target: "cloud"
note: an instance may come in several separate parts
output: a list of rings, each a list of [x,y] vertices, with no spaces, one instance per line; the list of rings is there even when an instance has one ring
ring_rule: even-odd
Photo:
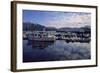
[[[53,17],[48,17],[45,23],[43,24],[49,24],[45,26],[52,27],[60,28],[63,27],[81,27],[86,25],[90,25],[91,23],[91,14],[89,13],[82,13],[84,14],[76,13],[64,13],[61,15],[50,15]]]

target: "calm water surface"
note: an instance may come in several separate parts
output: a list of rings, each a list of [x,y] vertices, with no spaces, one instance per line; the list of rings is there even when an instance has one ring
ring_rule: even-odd
[[[90,49],[91,47],[90,48],[91,44],[89,43],[81,43],[77,42],[73,43],[69,42],[71,43],[67,43],[66,41],[62,40],[57,40],[54,42],[37,42],[33,41],[23,40],[23,62],[32,62],[47,61],[53,61],[68,60],[76,60],[85,59],[89,59],[91,58],[91,54],[90,50],[91,51]]]

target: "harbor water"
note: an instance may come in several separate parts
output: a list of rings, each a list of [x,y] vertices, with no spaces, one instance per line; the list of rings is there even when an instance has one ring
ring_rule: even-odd
[[[86,43],[74,42],[70,42],[68,43],[64,40],[57,40],[53,42],[43,42],[35,41],[23,40],[23,62],[34,62],[49,61],[56,61],[71,60],[80,60],[91,59],[91,43],[88,43],[84,42]]]

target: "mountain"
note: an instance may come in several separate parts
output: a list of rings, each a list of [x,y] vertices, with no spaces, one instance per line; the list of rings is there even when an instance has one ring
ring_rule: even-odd
[[[62,28],[58,29],[61,31],[70,32],[82,32],[89,31],[90,33],[91,27],[89,26],[85,26],[83,27],[78,28],[76,27],[72,28],[64,27],[66,28]]]
[[[44,28],[46,31],[52,31],[65,32],[86,32],[84,31],[89,32],[90,32],[91,28],[90,26],[86,26],[78,28],[69,28],[71,27],[67,28],[69,27],[61,28],[58,29],[54,27],[47,27],[39,24],[27,22],[24,22],[23,25],[23,31],[32,30],[43,31]]]
[[[23,24],[23,28],[24,32],[26,30],[32,30],[43,31],[44,27],[46,29],[44,30],[51,31],[56,31],[57,29],[53,27],[46,27],[39,24],[27,22],[24,22]]]
[[[84,30],[85,29],[77,28],[61,28],[58,30],[68,32],[83,32]]]
[[[56,31],[58,30],[54,27],[46,27],[46,30],[49,31]]]
[[[23,28],[24,32],[26,30],[36,30],[41,31],[45,28],[47,27],[37,24],[28,22],[24,22],[23,24]]]

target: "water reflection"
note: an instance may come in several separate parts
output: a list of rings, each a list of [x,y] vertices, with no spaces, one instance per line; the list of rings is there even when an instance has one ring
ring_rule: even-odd
[[[31,45],[33,49],[44,49],[50,45],[53,45],[54,41],[46,42],[48,41],[44,42],[46,41],[30,41],[32,40],[28,41],[27,45]]]
[[[62,40],[57,40],[54,42],[45,42],[33,41],[23,40],[23,49],[24,47],[23,54],[23,62],[32,62],[47,61],[51,61],[66,60],[74,60],[85,59],[89,59],[91,58],[90,47],[91,46],[90,43],[81,43],[77,42],[73,43],[67,43],[66,41]]]

